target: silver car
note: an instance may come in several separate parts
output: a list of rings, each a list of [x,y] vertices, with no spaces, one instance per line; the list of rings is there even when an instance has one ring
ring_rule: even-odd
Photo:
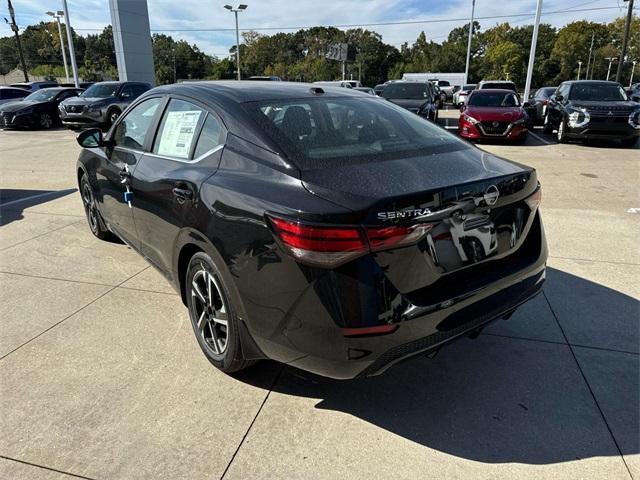
[[[461,106],[466,104],[470,93],[477,88],[477,84],[466,84],[461,87],[461,89],[454,93],[453,98],[453,104],[456,106]]]

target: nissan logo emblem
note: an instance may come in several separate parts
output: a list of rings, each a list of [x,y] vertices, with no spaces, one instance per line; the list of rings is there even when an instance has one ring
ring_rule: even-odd
[[[494,121],[492,124],[493,127],[497,127],[499,126],[499,122],[498,121]]]
[[[500,194],[498,188],[494,185],[490,185],[486,190],[483,197],[487,205],[492,206],[496,204]]]

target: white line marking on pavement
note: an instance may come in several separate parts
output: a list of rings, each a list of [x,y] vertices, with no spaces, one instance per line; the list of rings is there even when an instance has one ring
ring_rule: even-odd
[[[529,134],[540,141],[547,145],[552,145],[552,143],[548,141],[536,134],[531,131],[529,131]]]
[[[11,205],[24,202],[30,200],[48,196],[52,196],[61,193],[58,191],[51,191],[53,192],[48,192],[23,198],[6,203],[2,203],[0,204],[0,208],[5,208]]]
[[[627,209],[627,213],[637,214],[640,213],[640,208],[634,207]]]

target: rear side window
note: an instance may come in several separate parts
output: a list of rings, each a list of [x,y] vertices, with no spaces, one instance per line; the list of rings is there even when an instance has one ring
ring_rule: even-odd
[[[222,129],[220,123],[213,115],[209,113],[204,122],[203,127],[199,136],[194,153],[194,159],[210,151],[222,143]]]
[[[154,145],[153,152],[159,155],[186,160],[192,158],[191,154],[194,146],[195,146],[196,134],[206,115],[205,111],[189,102],[177,99],[171,99],[167,108],[164,113]]]
[[[251,102],[244,105],[263,129],[300,168],[321,168],[332,163],[359,162],[382,160],[465,149],[467,145],[443,129],[392,103],[373,98],[336,97],[332,98],[309,98],[294,100],[276,100],[264,102]]]

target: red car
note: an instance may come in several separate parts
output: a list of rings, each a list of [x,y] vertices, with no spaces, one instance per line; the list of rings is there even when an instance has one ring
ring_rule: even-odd
[[[469,97],[467,104],[461,107],[461,114],[459,118],[459,128],[458,132],[461,137],[471,140],[494,139],[501,139],[519,143],[523,143],[526,139],[528,131],[527,126],[528,118],[517,94],[510,90],[502,89],[485,89],[481,90],[474,90]]]

